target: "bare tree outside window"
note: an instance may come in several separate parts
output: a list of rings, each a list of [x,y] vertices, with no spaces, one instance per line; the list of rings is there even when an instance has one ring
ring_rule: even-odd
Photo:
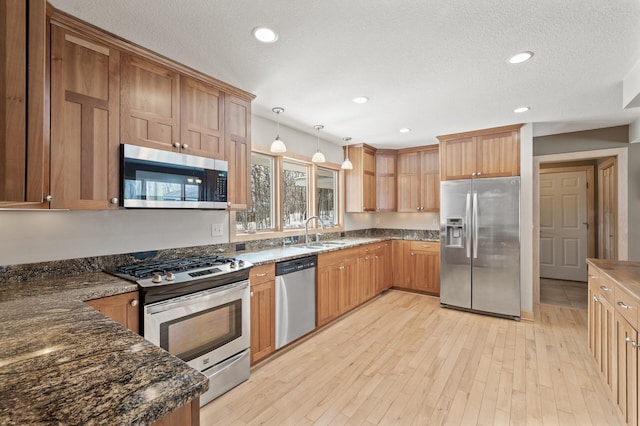
[[[338,215],[336,198],[337,190],[337,180],[338,175],[337,171],[318,167],[317,172],[317,200],[318,216],[325,222],[326,226],[335,226],[338,221]]]
[[[283,228],[294,228],[303,227],[307,217],[308,199],[308,166],[284,161],[283,166]]]
[[[255,153],[252,153],[251,162],[251,188],[252,206],[250,210],[236,213],[236,230],[248,231],[250,222],[255,222],[255,230],[269,230],[274,228],[274,161],[272,157]]]

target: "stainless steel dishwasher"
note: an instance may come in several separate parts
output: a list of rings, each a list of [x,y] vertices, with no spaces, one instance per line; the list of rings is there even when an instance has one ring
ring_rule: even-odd
[[[317,255],[276,263],[276,349],[281,347],[312,331],[315,327],[316,319],[316,273]]]

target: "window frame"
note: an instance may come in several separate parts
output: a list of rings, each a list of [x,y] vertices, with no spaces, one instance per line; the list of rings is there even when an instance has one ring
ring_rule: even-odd
[[[317,173],[318,165],[311,162],[311,158],[303,155],[288,152],[281,155],[271,153],[268,146],[252,145],[251,154],[259,154],[272,157],[274,161],[274,184],[275,188],[274,201],[275,208],[273,214],[275,227],[270,230],[259,230],[250,234],[243,230],[236,230],[236,211],[230,210],[229,219],[229,242],[237,242],[275,238],[283,238],[304,235],[304,227],[296,228],[284,228],[283,223],[284,206],[283,201],[283,169],[285,161],[305,165],[308,171],[307,206],[307,218],[318,214],[317,197]],[[344,232],[345,180],[344,172],[338,163],[327,162],[320,164],[321,168],[337,171],[337,194],[336,198],[338,217],[338,223],[331,227],[327,227],[324,232]],[[316,220],[309,222],[309,231],[314,233],[321,232],[321,224]]]

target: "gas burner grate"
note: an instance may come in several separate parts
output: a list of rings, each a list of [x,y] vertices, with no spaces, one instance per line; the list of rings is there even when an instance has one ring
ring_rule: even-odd
[[[123,266],[116,268],[116,272],[123,274],[129,275],[138,279],[142,279],[151,277],[157,273],[164,275],[168,272],[183,272],[201,268],[218,266],[235,261],[235,259],[216,255],[208,256],[195,256],[183,258],[159,261],[143,262],[131,265]]]

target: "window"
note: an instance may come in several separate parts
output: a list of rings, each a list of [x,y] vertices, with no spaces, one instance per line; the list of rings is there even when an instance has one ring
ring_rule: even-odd
[[[296,228],[303,227],[308,214],[308,190],[309,186],[308,177],[308,167],[306,164],[294,163],[287,161],[283,161],[283,191],[282,195],[283,205],[283,228]]]
[[[250,210],[236,213],[236,229],[239,233],[273,229],[275,224],[274,215],[275,186],[274,181],[274,158],[266,155],[256,153],[252,153],[251,160],[251,187],[252,207]]]
[[[338,185],[338,172],[334,170],[318,167],[317,172],[316,184],[317,188],[317,214],[324,222],[326,226],[333,226],[338,223],[338,205],[337,201]]]
[[[339,164],[329,163],[318,165],[312,163],[310,158],[295,154],[288,156],[276,156],[271,154],[267,146],[254,146],[251,157],[250,175],[252,208],[247,211],[230,211],[230,241],[244,241],[265,238],[276,238],[303,235],[306,218],[316,215],[323,220],[327,232],[342,231],[341,185],[342,174]],[[312,221],[309,229],[315,233],[320,227],[320,222]]]

